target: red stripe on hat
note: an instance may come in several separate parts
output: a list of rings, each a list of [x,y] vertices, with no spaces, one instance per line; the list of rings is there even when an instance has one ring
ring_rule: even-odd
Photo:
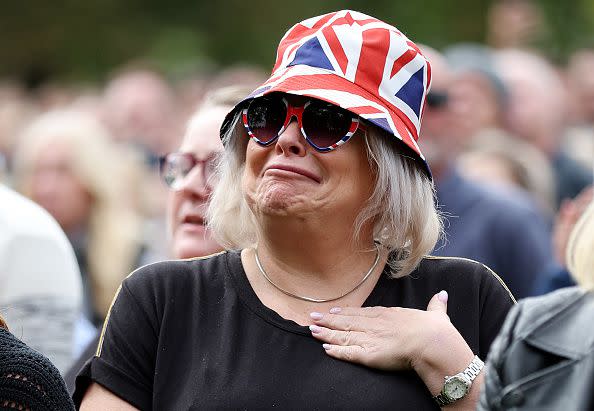
[[[403,141],[407,142],[407,145],[411,146],[412,149],[414,146],[410,141],[409,132],[408,134],[407,129],[402,122],[398,121],[392,116],[393,121],[400,136],[403,140]],[[418,151],[415,148],[414,151]]]
[[[358,115],[372,114],[376,114],[380,112],[377,108],[370,106],[358,106],[357,109]]]
[[[378,94],[379,86],[382,82],[384,66],[381,62],[385,62],[389,51],[390,39],[389,31],[382,29],[371,29],[363,32],[363,40],[359,62],[355,78],[355,82],[362,85],[366,89],[372,91],[373,94]]]
[[[343,74],[346,73],[347,68],[348,64],[348,59],[336,34],[332,26],[328,26],[322,30],[322,34],[323,33],[332,52],[338,63],[341,69]]]
[[[350,12],[347,12],[344,17],[340,17],[331,23],[334,24],[346,24],[351,25],[356,23],[362,26],[367,24],[374,23],[380,21],[374,18],[360,19],[354,19]]]
[[[407,41],[406,42],[409,47],[413,49],[417,52],[422,55],[421,51],[417,45],[411,41],[407,39]]]
[[[392,77],[403,67],[415,58],[417,52],[411,49],[409,49],[404,53],[396,60],[394,62],[390,76]]]

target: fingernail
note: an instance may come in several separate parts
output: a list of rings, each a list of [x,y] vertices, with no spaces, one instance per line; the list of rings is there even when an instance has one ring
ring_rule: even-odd
[[[341,312],[341,308],[339,307],[334,307],[329,310],[329,313],[334,314],[340,313]]]
[[[322,344],[323,347],[326,351],[331,349],[331,345],[329,344],[323,343],[325,344]]]
[[[320,333],[322,328],[316,325],[310,325],[309,327],[310,331],[314,334]]]
[[[312,312],[311,314],[310,312],[310,317],[315,320],[319,320],[323,318],[323,314],[322,314],[318,312]]]
[[[448,295],[447,291],[443,290],[438,293],[438,298],[441,302],[446,303],[447,303],[448,299]]]

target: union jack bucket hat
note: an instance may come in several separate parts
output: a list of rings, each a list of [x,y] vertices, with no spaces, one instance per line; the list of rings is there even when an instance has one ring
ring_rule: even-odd
[[[396,28],[382,21],[359,12],[348,10],[343,10],[304,20],[292,27],[281,40],[277,50],[276,60],[270,78],[237,105],[228,115],[221,129],[222,136],[226,132],[238,110],[252,99],[274,92],[280,92],[311,97],[331,103],[351,112],[399,139],[410,149],[408,154],[414,157],[431,179],[431,171],[417,144],[426,97],[431,81],[431,66],[417,46]]]

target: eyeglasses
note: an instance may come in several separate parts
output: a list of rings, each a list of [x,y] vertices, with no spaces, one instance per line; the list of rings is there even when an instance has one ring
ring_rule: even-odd
[[[261,146],[268,146],[274,143],[295,117],[303,135],[308,143],[316,150],[320,152],[328,152],[347,142],[358,129],[365,129],[364,125],[360,122],[359,117],[335,105],[314,99],[309,100],[302,106],[292,106],[284,97],[271,95],[257,98],[251,101],[242,113],[243,124],[251,138]]]
[[[176,192],[182,189],[184,181],[188,174],[199,164],[202,168],[202,174],[206,184],[210,185],[215,174],[216,160],[216,153],[203,160],[197,158],[194,154],[185,152],[173,152],[160,157],[159,160],[159,171],[161,178],[168,187]]]
[[[449,100],[449,96],[447,92],[443,91],[430,91],[427,95],[426,100],[427,106],[431,108],[437,109],[442,108],[446,106]]]

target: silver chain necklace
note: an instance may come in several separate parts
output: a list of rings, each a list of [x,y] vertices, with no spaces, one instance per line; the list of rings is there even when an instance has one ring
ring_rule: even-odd
[[[256,246],[255,250],[255,260],[258,267],[261,273],[266,280],[274,287],[283,293],[291,297],[301,300],[316,303],[322,303],[334,301],[342,298],[348,295],[353,292],[357,289],[369,278],[376,267],[379,261],[380,257],[380,253],[379,246],[375,243],[376,249],[376,256],[374,261],[372,265],[369,270],[361,280],[360,282],[356,284],[354,288],[347,292],[339,296],[334,298],[324,299],[320,299],[309,297],[297,295],[286,290],[282,288],[273,282],[264,269],[261,263],[258,254],[258,250]]]

